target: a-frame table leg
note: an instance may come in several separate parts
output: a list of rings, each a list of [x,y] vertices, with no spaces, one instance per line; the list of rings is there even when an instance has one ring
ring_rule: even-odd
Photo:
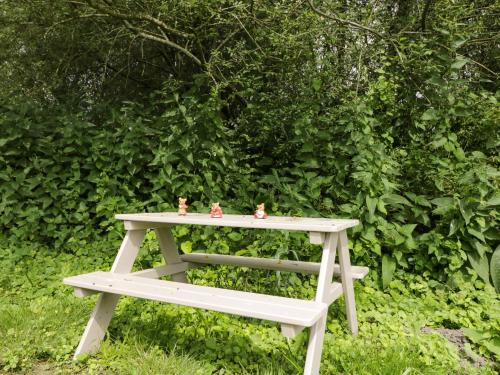
[[[165,227],[155,229],[156,234],[162,254],[165,260],[166,264],[171,265],[173,264],[184,263],[180,257],[175,240],[174,240],[170,227]],[[187,281],[185,272],[183,272],[172,275],[172,280],[178,282],[182,282],[186,283]]]
[[[99,297],[95,307],[88,322],[79,344],[74,354],[74,358],[83,353],[93,353],[97,351],[109,325],[115,308],[120,296],[114,294],[102,293]],[[135,260],[138,254],[140,246],[144,238],[146,231],[144,228],[139,230],[129,230],[126,234],[110,272],[121,273],[129,273],[132,269]]]
[[[341,280],[346,308],[346,314],[349,326],[353,335],[357,335],[358,331],[358,325],[356,313],[355,298],[352,274],[348,244],[348,238],[345,230],[339,233],[338,249],[339,253],[339,263],[341,275]]]
[[[327,297],[332,285],[332,281],[335,259],[335,254],[337,247],[338,237],[338,233],[327,233],[325,237],[318,281],[317,291],[315,300],[318,302],[327,302]],[[315,375],[319,373],[323,343],[326,326],[327,314],[327,309],[323,316],[311,327],[305,366],[304,371],[304,375]]]

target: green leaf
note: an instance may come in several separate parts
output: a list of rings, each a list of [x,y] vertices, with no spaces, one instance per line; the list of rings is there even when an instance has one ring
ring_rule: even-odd
[[[181,243],[181,249],[183,252],[188,254],[192,252],[192,248],[193,244],[191,241],[186,241]]]
[[[500,193],[497,193],[487,201],[483,204],[488,207],[489,206],[496,206],[500,205]]]
[[[437,120],[438,118],[438,112],[434,109],[431,108],[431,109],[426,110],[423,114],[421,118],[424,121],[428,121]]]
[[[380,198],[377,202],[377,205],[378,211],[384,214],[387,214],[387,212],[385,208],[384,201],[381,199]]]
[[[449,232],[448,236],[451,236],[456,233],[459,228],[459,220],[458,220],[455,218],[451,220],[449,228]]]
[[[366,202],[368,210],[370,215],[374,215],[377,203],[377,198],[372,198],[368,196],[366,196]]]
[[[462,328],[463,333],[472,341],[475,343],[478,343],[485,339],[483,332],[478,330],[467,328]]]
[[[417,225],[415,224],[408,224],[401,226],[399,231],[403,234],[408,237],[411,237],[411,235],[413,231]]]
[[[490,272],[493,283],[497,292],[500,292],[500,244],[495,250],[491,258],[490,263]]]
[[[440,198],[432,199],[431,203],[438,207],[432,211],[435,214],[442,215],[446,214],[454,209],[454,202],[453,198],[444,197]]]
[[[483,242],[486,242],[484,237],[482,233],[478,231],[473,229],[474,228],[467,227],[467,232],[477,238]]]
[[[468,256],[470,262],[474,270],[485,282],[489,284],[489,267],[487,258],[485,255],[481,256],[475,253],[469,253]]]
[[[394,272],[396,267],[396,262],[392,257],[388,255],[384,255],[382,259],[382,279],[383,289],[387,288],[393,277]]]
[[[317,78],[316,78],[312,80],[312,86],[314,90],[314,91],[318,92],[320,90],[321,86],[321,80]]]
[[[409,206],[413,205],[404,197],[397,194],[391,194],[393,193],[389,194],[386,194],[382,196],[382,198],[385,202],[386,203],[390,205],[400,204]]]
[[[468,207],[464,200],[460,200],[459,203],[459,208],[462,215],[465,221],[465,222],[467,226],[470,222],[470,220],[473,215],[473,213],[472,209]]]
[[[242,239],[242,235],[240,233],[236,232],[230,232],[228,235],[229,238],[233,241],[240,241]]]
[[[441,137],[441,138],[431,143],[434,149],[436,149],[444,145],[448,142],[448,139],[445,137]]]
[[[451,64],[451,69],[454,70],[460,70],[462,67],[468,63],[468,59],[458,58]]]
[[[492,339],[486,340],[484,340],[481,344],[486,347],[489,351],[493,353],[499,358],[500,358],[500,338],[497,336]]]

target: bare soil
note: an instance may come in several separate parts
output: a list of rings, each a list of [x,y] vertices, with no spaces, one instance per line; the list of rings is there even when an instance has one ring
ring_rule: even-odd
[[[461,358],[463,362],[467,362],[478,368],[486,365],[488,361],[483,357],[474,353],[469,350],[466,350],[465,344],[470,343],[466,337],[461,329],[434,328],[428,327],[423,327],[420,332],[427,333],[435,333],[440,334],[445,337],[448,341],[457,346]]]

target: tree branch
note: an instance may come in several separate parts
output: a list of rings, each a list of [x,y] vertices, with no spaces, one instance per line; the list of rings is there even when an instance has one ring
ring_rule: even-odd
[[[92,0],[86,0],[87,4],[91,7],[107,14],[113,17],[124,20],[140,20],[150,22],[168,32],[170,32],[179,36],[187,38],[193,36],[192,34],[186,33],[171,27],[166,24],[162,21],[156,18],[146,14],[138,15],[134,15],[124,14],[110,9],[93,2]]]
[[[132,31],[136,35],[146,39],[158,42],[178,50],[193,60],[197,65],[201,66],[202,63],[195,55],[185,48],[169,39],[165,32],[170,32],[183,37],[192,37],[192,34],[185,33],[170,27],[160,20],[149,15],[130,15],[115,11],[109,8],[96,3],[92,0],[85,0],[90,7],[110,16],[122,20],[126,28]],[[162,36],[135,26],[129,22],[134,20],[145,21],[154,25],[159,28]]]
[[[421,19],[421,30],[425,32],[426,28],[426,19],[431,6],[433,2],[433,0],[427,0],[424,7]]]
[[[142,38],[151,40],[167,45],[176,49],[183,53],[195,61],[196,64],[201,66],[202,64],[200,60],[188,50],[174,42],[173,42],[165,35],[161,36],[157,34],[152,33],[136,27],[132,25],[126,20],[123,20],[127,28],[137,33],[135,34],[142,37]]]
[[[328,14],[319,9],[315,7],[312,0],[306,0],[312,10],[319,15],[326,18],[333,20],[338,23],[348,25],[355,28],[366,31],[382,39],[384,39],[383,35],[377,31],[367,26],[358,23],[353,21],[343,19],[334,14]]]

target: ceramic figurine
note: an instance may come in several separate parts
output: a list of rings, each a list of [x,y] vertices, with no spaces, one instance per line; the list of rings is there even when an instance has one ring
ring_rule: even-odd
[[[188,206],[186,203],[187,199],[185,198],[179,197],[178,214],[178,215],[182,216],[186,216],[187,214],[187,210]]]
[[[219,205],[219,202],[214,202],[216,203],[212,203],[212,207],[210,213],[210,217],[213,218],[222,218],[223,214],[222,210]]]
[[[263,203],[257,205],[257,208],[254,214],[254,217],[258,219],[264,219],[268,218],[268,216],[265,211],[265,204]]]

